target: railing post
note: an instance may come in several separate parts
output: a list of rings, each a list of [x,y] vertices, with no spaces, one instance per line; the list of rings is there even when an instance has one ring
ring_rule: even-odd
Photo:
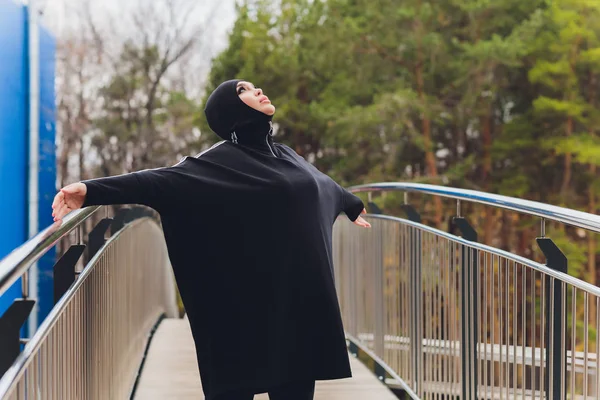
[[[462,317],[461,320],[461,354],[462,378],[461,399],[477,399],[478,395],[478,381],[477,354],[478,344],[477,340],[478,324],[477,277],[479,273],[477,253],[476,250],[463,245],[462,247],[461,284],[462,289],[461,298]],[[453,220],[454,225],[459,229],[464,239],[475,242],[479,239],[476,232],[464,217],[455,217]],[[457,213],[458,213],[460,205],[457,205]]]
[[[553,279],[554,285],[553,291],[550,287],[551,283],[550,276],[545,275],[547,289],[545,303],[546,303],[545,316],[546,314],[545,328],[547,333],[545,339],[545,356],[546,362],[552,361],[552,365],[547,365],[552,368],[553,376],[552,382],[550,379],[550,374],[546,372],[544,381],[546,393],[552,392],[552,398],[546,396],[551,400],[560,400],[566,398],[566,389],[561,387],[561,376],[566,376],[566,348],[562,349],[563,338],[565,334],[562,329],[562,322],[560,317],[556,317],[550,320],[551,310],[561,306],[563,302],[563,297],[567,293],[563,293],[561,281],[557,279]],[[566,256],[562,252],[550,238],[541,237],[536,239],[538,246],[545,255],[547,262],[547,267],[559,272],[567,273],[567,268],[568,262]],[[565,398],[561,395],[565,392]]]
[[[410,334],[411,338],[410,345],[412,357],[413,385],[414,390],[419,396],[423,396],[423,380],[422,344],[423,340],[422,327],[423,322],[422,301],[422,276],[421,259],[422,249],[421,245],[422,235],[419,229],[412,228],[409,232],[411,236],[410,241],[409,255],[410,265],[410,278],[409,282],[413,282],[409,286],[410,294],[409,296],[412,321]],[[410,221],[421,223],[422,221],[420,214],[412,205],[408,204],[408,197],[406,192],[404,195],[404,203],[401,207]]]
[[[383,285],[384,278],[383,263],[384,265],[382,231],[384,224],[378,223],[374,225],[375,231],[373,237],[375,241],[374,246],[375,263],[374,284],[373,296],[375,296],[374,301],[374,314],[375,318],[374,337],[374,346],[375,354],[379,357],[384,358],[384,283]]]
[[[410,303],[412,317],[411,342],[410,341],[412,357],[413,385],[415,391],[419,396],[423,396],[423,364],[422,359],[423,355],[422,346],[423,339],[422,328],[423,321],[422,302],[422,264],[421,260],[422,250],[422,235],[419,229],[412,228],[410,231],[411,238],[410,245],[410,280],[413,284],[409,285],[411,304]]]

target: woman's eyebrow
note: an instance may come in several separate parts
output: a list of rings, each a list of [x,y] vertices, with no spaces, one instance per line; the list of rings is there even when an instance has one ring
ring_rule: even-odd
[[[241,87],[239,86],[244,86],[254,88],[254,85],[252,83],[248,82],[240,82],[237,84],[237,88]]]

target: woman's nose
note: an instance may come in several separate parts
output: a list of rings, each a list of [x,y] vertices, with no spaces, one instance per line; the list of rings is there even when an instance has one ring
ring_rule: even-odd
[[[256,88],[256,96],[259,96],[263,94],[263,92],[261,88]]]

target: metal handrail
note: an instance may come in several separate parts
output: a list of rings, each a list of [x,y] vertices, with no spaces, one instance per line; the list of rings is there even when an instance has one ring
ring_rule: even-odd
[[[73,211],[60,221],[58,221],[41,231],[22,245],[15,249],[0,261],[0,296],[15,282],[28,271],[29,267],[38,260],[62,238],[79,226],[100,208],[100,206],[93,206]]]
[[[566,398],[565,392],[571,392],[571,399],[582,393],[599,395],[600,369],[597,362],[600,351],[600,336],[590,336],[589,328],[600,330],[600,288],[545,265],[497,248],[466,239],[423,224],[392,216],[378,214],[367,216],[372,224],[373,230],[358,230],[345,218],[340,218],[334,228],[334,263],[337,291],[351,353],[357,353],[356,348],[367,347],[375,364],[375,373],[390,386],[400,388],[407,386],[421,398],[456,395],[466,398],[497,398],[498,393],[509,399],[514,395],[555,398],[553,394]]]
[[[139,370],[150,330],[162,316],[175,317],[177,313],[175,286],[161,227],[150,218],[140,218],[116,232],[95,254],[73,284],[57,303],[11,366],[0,380],[0,399],[22,399],[37,398],[40,394],[45,398],[88,399],[122,398],[131,397],[135,376]],[[150,251],[143,251],[146,246]]]
[[[352,193],[365,192],[398,191],[420,193],[443,197],[501,208],[539,217],[548,220],[560,222],[569,225],[600,233],[600,216],[588,213],[528,200],[470,190],[435,185],[398,182],[384,182],[380,183],[353,186],[348,189]]]
[[[474,242],[438,229],[422,224],[397,217],[386,215],[369,215],[370,218],[393,221],[409,226],[424,232],[428,232],[439,237],[458,244],[477,250],[495,255],[518,263],[539,272],[564,282],[595,296],[600,297],[600,288],[568,274],[551,269],[546,265],[529,259],[507,251],[477,242]]]
[[[11,367],[0,380],[0,397],[5,394],[12,385],[16,381],[22,376],[28,363],[47,337],[51,327],[53,327],[61,314],[85,281],[88,276],[94,270],[91,268],[85,268],[72,286],[51,310],[31,339],[20,354]],[[90,261],[88,265],[95,265],[103,254],[103,249],[108,247],[112,242],[117,240],[124,230],[120,230],[96,253]]]

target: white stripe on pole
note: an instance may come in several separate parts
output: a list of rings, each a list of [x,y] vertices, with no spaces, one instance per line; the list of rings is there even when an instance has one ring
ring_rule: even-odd
[[[38,182],[39,166],[39,89],[39,40],[38,21],[37,2],[34,0],[29,0],[28,9],[28,45],[29,89],[29,135],[28,196],[28,238],[33,237],[38,231],[39,186]],[[28,336],[31,337],[37,328],[38,322],[37,314],[39,309],[38,302],[39,297],[38,288],[38,265],[36,263],[31,266],[29,273],[29,298],[37,300],[29,318],[29,329]]]

